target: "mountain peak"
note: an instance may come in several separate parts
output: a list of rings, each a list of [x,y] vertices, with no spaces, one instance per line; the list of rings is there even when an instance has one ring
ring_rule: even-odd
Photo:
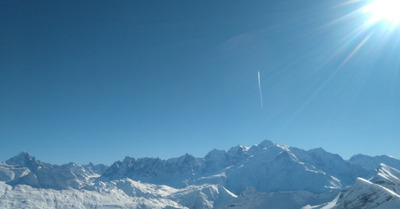
[[[212,151],[208,152],[204,158],[207,159],[212,159],[226,157],[227,153],[226,151],[218,149],[213,149]]]
[[[264,147],[269,147],[274,146],[277,144],[275,143],[270,140],[265,140],[263,141],[259,144],[257,145]]]
[[[387,183],[392,186],[395,185],[397,185],[398,189],[400,189],[400,171],[385,164],[381,163],[380,162],[380,166],[377,170],[377,173],[375,177],[371,178],[371,181],[375,183],[382,184]]]
[[[130,163],[135,161],[135,158],[134,158],[127,156],[123,159],[124,164],[125,163]]]
[[[34,157],[27,153],[28,152],[22,151],[24,152],[21,152],[17,155],[7,160],[6,163],[10,165],[14,165],[27,166],[29,164],[31,164],[36,161]]]
[[[359,155],[355,155],[350,158],[349,162],[353,164],[359,165],[367,169],[374,170],[379,168],[380,167],[380,163],[384,163],[384,164],[396,169],[400,169],[400,161],[397,159],[393,157],[386,155],[382,155],[373,157],[361,154],[357,154]]]
[[[184,163],[188,163],[196,161],[196,158],[193,156],[187,153],[179,157],[173,158],[166,161],[169,162],[175,162]]]
[[[316,153],[316,152],[320,153],[324,153],[328,152],[321,147],[317,148],[316,148],[309,150],[309,152],[313,152]]]

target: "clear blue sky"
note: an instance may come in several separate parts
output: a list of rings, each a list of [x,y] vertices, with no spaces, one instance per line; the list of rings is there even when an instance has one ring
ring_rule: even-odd
[[[0,1],[0,162],[25,150],[43,161],[53,163],[111,163],[126,156],[171,158],[187,153],[202,157],[213,148],[226,149],[239,144],[249,146],[267,139],[283,144],[307,149],[320,147],[348,158],[353,154],[362,153],[372,155],[387,154],[400,157],[400,29],[384,23],[365,25],[369,15],[355,11],[365,5],[367,1],[337,6],[344,1],[324,0],[267,0],[244,1],[240,0],[202,1],[173,0],[169,1],[91,1],[72,0],[66,1]],[[260,78],[264,106],[261,107],[257,76],[259,70]]]

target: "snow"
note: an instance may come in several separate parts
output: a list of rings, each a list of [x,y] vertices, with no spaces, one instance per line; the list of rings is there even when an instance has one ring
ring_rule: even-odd
[[[225,172],[223,172],[221,173],[209,176],[201,177],[200,176],[199,180],[205,180],[219,178],[225,178],[227,177]]]
[[[27,185],[19,185],[12,187],[8,185],[4,182],[0,182],[0,208],[213,208],[219,205],[232,200],[237,197],[222,187],[217,185],[212,185],[192,186],[181,189],[177,189],[166,186],[148,184],[144,184],[128,179],[106,182],[99,183],[95,191],[76,189],[60,190],[37,188],[33,188]]]
[[[385,187],[389,189],[398,194],[400,194],[400,171],[394,168],[392,168],[384,164],[381,164],[381,166],[378,170],[378,171],[377,175],[376,175],[370,179],[370,181]]]
[[[382,163],[391,167],[399,170],[400,168],[400,161],[396,158],[390,156],[384,155],[372,157],[365,155],[359,154],[350,158],[349,162],[355,165],[358,165],[369,170],[373,170],[379,168],[381,163]]]
[[[203,158],[197,158],[188,154],[167,160],[156,158],[141,158],[137,159],[129,157],[115,163],[109,167],[102,165],[77,165],[73,163],[62,165],[52,165],[38,160],[24,152],[0,164],[0,208],[245,208],[326,209],[362,208],[399,208],[400,172],[396,167],[400,164],[399,160],[386,156],[371,157],[363,155],[356,155],[348,161],[344,160],[338,155],[330,153],[320,148],[308,151],[271,142],[267,140],[251,147],[237,146],[227,150],[212,150]]]
[[[275,208],[294,209],[298,209],[307,204],[307,203],[320,204],[330,200],[336,196],[338,192],[331,192],[317,195],[310,192],[304,191],[283,192],[279,192],[265,193],[259,191],[253,187],[249,187],[238,196],[235,200],[227,204],[224,208],[241,209],[254,209]]]
[[[395,191],[399,191],[400,180],[399,182],[400,172],[396,169],[392,168],[382,163],[381,166],[377,171],[376,175],[368,180],[361,178],[357,178],[356,182],[352,185],[342,191],[340,195],[332,201],[324,205],[309,206],[302,208],[305,209],[317,208],[326,209],[335,209],[358,208],[370,208],[383,209],[400,208],[400,195]]]
[[[332,209],[336,204],[339,198],[339,195],[337,195],[337,197],[333,200],[330,202],[319,205],[311,206],[312,205],[307,205],[302,208],[303,209]]]
[[[358,178],[355,184],[348,188],[348,190],[344,191],[337,202],[337,203],[334,209],[357,208],[372,208],[381,209],[400,208],[400,196],[392,191],[382,186],[361,178]]]
[[[226,152],[222,150],[213,150],[206,155],[205,158],[196,158],[187,154],[180,157],[167,160],[163,160],[155,158],[148,158],[136,159],[127,157],[123,161],[119,161],[115,163],[103,173],[102,180],[114,180],[126,177],[143,182],[155,184],[163,184],[177,188],[183,188],[189,185],[210,184],[221,184],[234,193],[240,193],[247,187],[254,187],[258,190],[264,192],[307,190],[317,193],[321,193],[334,189],[340,189],[342,185],[341,179],[343,176],[333,178],[322,170],[317,168],[314,161],[303,162],[288,146],[276,144],[270,141],[264,141],[258,145],[250,147],[238,146],[232,148]],[[303,181],[296,181],[297,177]]]
[[[168,207],[173,208],[185,208],[185,207],[171,200],[160,198],[155,199],[151,198],[147,199],[142,197],[133,197],[126,195],[123,191],[116,188],[112,189],[104,190],[100,192],[96,191],[80,190],[73,189],[63,190],[46,189],[38,188],[33,188],[27,185],[18,185],[13,188],[3,183],[5,182],[0,182],[0,188],[7,190],[3,193],[0,199],[0,207],[3,208],[164,208]]]

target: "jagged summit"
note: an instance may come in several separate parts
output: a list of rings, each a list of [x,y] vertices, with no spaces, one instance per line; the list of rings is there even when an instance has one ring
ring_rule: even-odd
[[[276,146],[277,144],[270,140],[266,140],[262,141],[259,145],[258,143],[258,146],[267,147]]]
[[[135,161],[135,158],[127,156],[123,159],[122,163],[123,162],[130,162]]]
[[[102,165],[95,165],[91,164],[87,165],[78,165],[72,162],[62,165],[56,165],[45,163],[35,159],[35,158],[26,152],[22,152],[6,161],[0,168],[0,181],[4,181],[13,186],[22,184],[29,185],[33,187],[41,188],[64,189],[73,188],[80,189],[87,185],[87,181],[92,177],[100,176],[106,168]]]
[[[37,163],[36,158],[24,151],[22,152],[21,152],[17,155],[5,161],[5,163],[9,164],[10,165],[18,165],[24,167],[32,165],[33,163]]]
[[[362,167],[368,169],[377,169],[379,168],[381,163],[385,163],[384,164],[397,169],[400,169],[400,160],[394,157],[386,155],[382,155],[376,156],[373,157],[362,154],[359,154],[352,156],[349,160],[350,163],[361,166]]]

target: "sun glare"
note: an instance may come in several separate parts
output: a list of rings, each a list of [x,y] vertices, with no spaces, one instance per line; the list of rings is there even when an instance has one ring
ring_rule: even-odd
[[[333,23],[341,23],[349,34],[343,37],[341,47],[335,52],[335,56],[345,52],[347,55],[339,66],[343,66],[357,54],[362,51],[374,50],[375,54],[377,49],[381,50],[390,45],[390,48],[385,48],[385,53],[390,53],[399,48],[400,40],[398,33],[400,30],[400,0],[349,0],[340,4],[336,8],[353,4],[350,11],[334,21]]]
[[[394,25],[398,25],[400,22],[400,0],[376,0],[364,7],[364,12],[370,14],[371,16],[369,20],[369,23],[375,23],[379,21],[388,21]]]

